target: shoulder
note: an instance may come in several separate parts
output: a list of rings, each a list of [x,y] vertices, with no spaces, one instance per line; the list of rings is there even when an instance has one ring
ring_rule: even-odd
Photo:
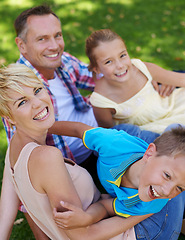
[[[46,164],[48,162],[49,164],[52,160],[52,163],[57,162],[60,158],[60,161],[62,157],[63,158],[61,151],[57,148],[52,146],[45,145],[41,145],[37,147],[32,151],[32,152],[30,156],[30,160],[36,161],[38,165],[39,164]]]

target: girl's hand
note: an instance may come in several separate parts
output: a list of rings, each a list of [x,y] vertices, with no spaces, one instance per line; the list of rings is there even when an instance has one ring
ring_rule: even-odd
[[[159,94],[162,98],[163,97],[170,96],[170,95],[176,87],[174,86],[167,85],[161,84],[159,86],[157,82],[153,80],[152,83],[152,84],[154,88]]]
[[[88,223],[91,221],[91,218],[89,214],[88,214],[80,208],[72,204],[65,202],[61,201],[60,204],[63,208],[67,209],[67,211],[63,212],[57,212],[56,208],[54,208],[53,212],[54,220],[58,227],[67,230],[76,228],[85,227],[89,225]]]

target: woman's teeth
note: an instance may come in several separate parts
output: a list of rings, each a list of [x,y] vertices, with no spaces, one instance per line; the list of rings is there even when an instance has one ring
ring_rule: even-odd
[[[44,110],[37,115],[36,116],[35,118],[34,116],[34,120],[39,120],[43,118],[47,115],[47,111],[48,112],[46,108]]]

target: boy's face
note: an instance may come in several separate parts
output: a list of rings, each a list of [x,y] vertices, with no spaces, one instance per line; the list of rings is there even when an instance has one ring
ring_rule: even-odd
[[[174,157],[170,156],[157,156],[156,148],[154,144],[150,144],[148,149],[145,154],[143,158],[145,162],[144,166],[140,175],[139,182],[139,196],[141,200],[147,202],[159,198],[173,198],[185,190],[185,156],[181,155],[180,154]]]

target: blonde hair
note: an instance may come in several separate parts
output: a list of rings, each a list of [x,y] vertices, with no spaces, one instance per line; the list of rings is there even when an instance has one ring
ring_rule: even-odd
[[[42,80],[38,78],[32,70],[26,66],[22,64],[11,64],[6,67],[0,69],[0,116],[5,117],[5,116],[11,118],[11,112],[8,106],[8,102],[12,101],[13,100],[9,97],[9,93],[11,90],[23,94],[24,94],[24,92],[21,86],[31,87],[35,88],[40,87],[44,87],[43,81]]]
[[[101,30],[94,31],[86,40],[86,44],[85,48],[86,50],[86,54],[88,57],[90,61],[89,65],[88,67],[89,71],[93,71],[93,68],[96,67],[97,67],[96,58],[96,57],[93,50],[102,42],[110,42],[116,39],[120,39],[125,44],[124,40],[118,34],[113,31],[109,29],[99,29]]]

